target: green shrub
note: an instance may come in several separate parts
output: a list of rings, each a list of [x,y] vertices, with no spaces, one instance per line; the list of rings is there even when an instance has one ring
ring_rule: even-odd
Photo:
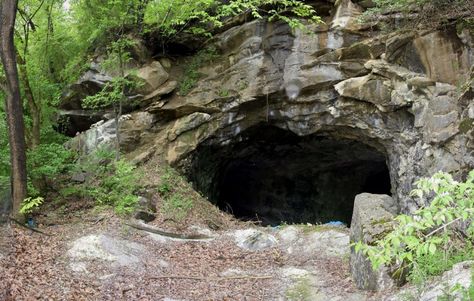
[[[28,163],[27,161],[29,176],[33,181],[43,179],[47,177],[52,178],[71,169],[75,155],[76,154],[67,149],[62,145],[56,143],[42,144],[27,153]]]
[[[118,214],[124,214],[132,212],[135,208],[139,199],[135,194],[140,188],[138,175],[133,165],[123,160],[114,161],[114,153],[106,149],[99,149],[94,153],[80,160],[75,168],[75,172],[82,172],[87,175],[85,183],[67,187],[60,192],[65,196],[76,195],[82,197],[88,197],[94,199],[99,206],[112,206]]]
[[[470,171],[466,182],[457,182],[449,174],[441,172],[436,173],[432,178],[424,178],[416,182],[417,188],[413,190],[411,195],[420,199],[422,203],[429,204],[416,211],[411,215],[400,215],[394,219],[397,224],[392,231],[373,245],[367,245],[360,242],[355,244],[355,250],[365,252],[375,269],[383,264],[398,267],[399,271],[406,268],[411,270],[410,278],[414,280],[425,275],[439,274],[449,268],[455,263],[461,260],[474,259],[471,242],[474,240],[474,185],[474,171]],[[457,250],[463,250],[464,254],[460,254]]]
[[[66,173],[73,167],[74,159],[76,155],[75,153],[65,148],[63,145],[55,143],[51,143],[49,144],[40,144],[35,148],[28,151],[27,156],[28,184],[28,194],[31,196],[37,196],[43,193],[48,187],[48,180],[56,180],[58,175]]]

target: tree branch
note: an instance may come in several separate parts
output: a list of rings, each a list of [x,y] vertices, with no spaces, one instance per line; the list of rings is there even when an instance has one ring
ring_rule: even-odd
[[[429,237],[443,229],[458,221],[462,219],[462,217],[459,217],[447,223],[432,231],[425,236],[426,238]]]

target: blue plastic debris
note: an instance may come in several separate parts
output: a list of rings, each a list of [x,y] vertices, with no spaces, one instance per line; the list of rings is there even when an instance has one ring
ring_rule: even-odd
[[[331,221],[327,223],[326,224],[326,225],[335,226],[341,227],[345,227],[346,226],[345,223],[344,223],[340,221]]]
[[[28,227],[32,228],[36,228],[36,224],[33,218],[31,217],[29,217],[27,221]]]

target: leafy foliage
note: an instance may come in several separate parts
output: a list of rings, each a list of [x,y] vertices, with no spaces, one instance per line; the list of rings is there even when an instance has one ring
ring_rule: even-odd
[[[168,0],[162,1],[154,0],[149,3],[145,13],[145,23],[151,26],[159,26],[162,33],[167,36],[173,35],[185,29],[194,34],[210,34],[210,25],[215,28],[223,26],[225,19],[244,13],[249,13],[254,18],[261,19],[259,18],[268,17],[269,21],[276,21],[281,20],[287,23],[293,28],[302,28],[304,25],[299,18],[304,18],[312,22],[318,23],[322,21],[312,6],[306,4],[302,1],[292,0],[233,0],[223,3],[221,1],[209,0],[203,0],[193,1],[192,4],[183,0]]]
[[[416,265],[416,269],[413,269],[408,278],[410,282],[419,285],[424,284],[429,277],[441,275],[445,271],[451,269],[454,264],[465,261],[474,259],[474,248],[468,241],[462,249],[456,248],[452,248],[448,254],[439,249],[434,254],[427,254],[419,257],[415,257],[414,261],[414,265]]]
[[[20,209],[20,213],[23,214],[28,214],[32,212],[38,208],[44,201],[45,200],[41,197],[37,197],[33,198],[31,197],[27,197],[22,203]]]
[[[125,64],[131,60],[130,52],[126,50],[134,45],[134,41],[127,38],[121,38],[111,43],[107,50],[107,59],[102,62],[101,66],[110,73],[118,73],[119,75],[114,77],[111,81],[106,84],[101,91],[94,95],[88,96],[82,101],[83,107],[95,109],[119,105],[121,104],[125,97],[125,92],[127,89],[131,89],[137,85],[125,76]]]
[[[139,188],[139,179],[134,166],[124,160],[115,161],[113,152],[106,149],[99,149],[88,157],[78,161],[74,171],[82,173],[86,176],[86,182],[74,186],[68,187],[62,191],[64,197],[75,195],[86,198],[91,198],[95,200],[97,205],[114,207],[115,211],[120,214],[125,214],[133,211],[138,201],[138,197],[135,194]]]
[[[458,260],[465,259],[463,256],[459,257],[458,250],[472,250],[472,246],[468,243],[474,239],[474,204],[474,170],[469,175],[466,182],[457,182],[447,173],[439,172],[430,178],[423,178],[416,182],[417,188],[412,191],[412,195],[429,204],[410,215],[400,215],[395,218],[396,225],[393,230],[373,245],[366,245],[360,242],[355,245],[355,250],[365,252],[375,269],[379,268],[382,264],[393,265],[403,268],[407,267],[412,268],[411,278],[442,272]],[[437,266],[434,261],[442,257],[443,261],[439,261]],[[467,257],[474,255],[472,252],[466,252]]]
[[[131,81],[125,78],[117,77],[108,82],[101,91],[94,95],[88,96],[82,101],[83,107],[88,108],[95,108],[93,109],[109,107],[113,105],[117,105],[121,101],[123,100],[124,96],[123,92],[126,86],[131,85]]]
[[[49,144],[41,144],[36,148],[28,152],[28,161],[27,163],[29,172],[29,176],[32,181],[43,180],[46,178],[54,178],[60,174],[68,171],[72,166],[75,153],[65,148],[63,145],[55,143],[51,143]]]

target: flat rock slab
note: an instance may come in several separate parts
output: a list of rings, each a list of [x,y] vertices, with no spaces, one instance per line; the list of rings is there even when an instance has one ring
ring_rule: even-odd
[[[272,235],[260,230],[254,229],[246,229],[244,230],[238,230],[233,233],[234,239],[237,246],[243,249],[254,251],[262,250],[268,248],[272,247],[278,243],[277,239]]]
[[[312,254],[323,255],[331,257],[339,257],[349,253],[349,234],[347,228],[324,226],[315,226],[311,227],[307,226],[299,226],[293,225],[291,226],[287,226],[278,231],[278,237],[284,250],[289,254],[311,255]]]
[[[70,267],[75,271],[80,271],[87,272],[86,265],[89,262],[93,260],[100,260],[110,262],[116,266],[132,266],[140,263],[140,257],[143,253],[144,249],[142,245],[133,242],[102,234],[97,235],[90,235],[79,238],[72,243],[72,247],[68,250],[67,254],[71,260]]]

